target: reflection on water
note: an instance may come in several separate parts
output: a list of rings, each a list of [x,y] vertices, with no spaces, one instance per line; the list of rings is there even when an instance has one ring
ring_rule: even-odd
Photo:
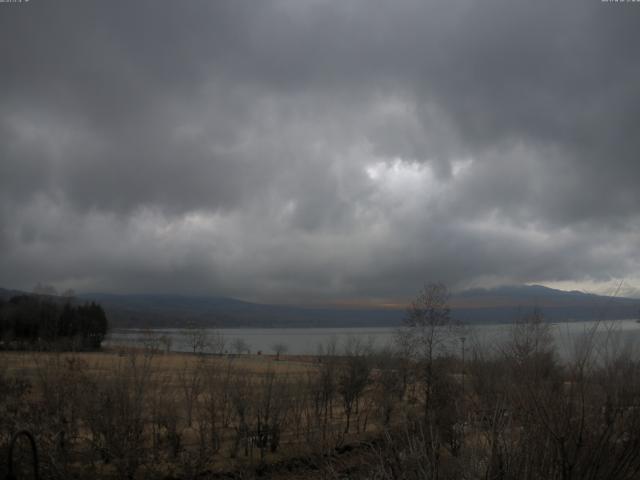
[[[392,345],[396,328],[392,327],[382,328],[265,328],[227,329],[203,330],[211,336],[221,334],[225,340],[226,350],[231,352],[233,343],[240,339],[247,343],[251,353],[273,353],[275,344],[285,344],[288,354],[317,354],[320,345],[326,345],[333,342],[337,343],[337,353],[341,351],[351,338],[357,338],[377,348]],[[570,358],[590,337],[595,340],[596,352],[601,355],[610,355],[625,351],[633,355],[637,355],[640,338],[640,324],[633,320],[618,320],[602,322],[571,322],[550,324],[550,328],[557,351],[562,358]],[[460,353],[462,343],[458,337],[466,337],[465,350],[470,353],[475,349],[500,351],[511,336],[513,325],[477,325],[465,327],[465,332],[455,336],[449,344],[450,353],[455,354]],[[108,336],[105,345],[112,346],[140,346],[149,341],[150,337],[169,339],[170,350],[178,352],[188,352],[193,350],[188,337],[182,329],[124,329],[112,331]]]

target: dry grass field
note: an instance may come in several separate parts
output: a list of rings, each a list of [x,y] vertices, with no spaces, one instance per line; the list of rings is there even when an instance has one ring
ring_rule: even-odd
[[[265,373],[271,371],[278,373],[297,375],[308,373],[317,370],[317,360],[315,356],[285,355],[278,361],[274,355],[242,355],[206,356],[172,352],[172,353],[157,353],[151,356],[151,368],[156,371],[171,370],[186,368],[194,368],[204,360],[209,365],[226,366],[230,364],[239,369],[255,374]],[[126,359],[133,355],[143,356],[145,352],[141,349],[121,348],[123,349],[106,349],[100,352],[65,352],[57,353],[9,351],[0,353],[1,364],[5,374],[15,376],[24,375],[28,378],[35,378],[39,369],[44,363],[49,364],[60,361],[81,361],[93,374],[112,371],[120,365]]]

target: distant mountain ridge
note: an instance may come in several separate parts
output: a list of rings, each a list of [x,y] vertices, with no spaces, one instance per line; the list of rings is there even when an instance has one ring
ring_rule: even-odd
[[[525,285],[523,286],[503,286],[490,289],[479,288],[467,290],[454,295],[452,303],[459,307],[476,305],[478,301],[486,306],[494,307],[519,305],[523,302],[528,304],[532,302],[541,307],[548,306],[572,305],[581,306],[588,302],[595,304],[613,301],[620,303],[631,303],[635,302],[640,305],[640,300],[621,297],[610,297],[576,291],[563,291],[539,285]]]
[[[534,308],[539,308],[548,321],[595,320],[616,319],[640,319],[640,299],[620,297],[604,296],[576,291],[563,291],[539,285],[525,285],[523,286],[506,286],[489,289],[472,289],[461,292],[453,296],[451,301],[452,309],[457,318],[470,323],[506,323],[525,316]]]
[[[344,309],[262,304],[239,300],[235,298],[153,294],[119,295],[92,293],[80,295],[81,298],[95,300],[104,306],[114,325],[136,327],[140,326],[169,327],[200,326],[249,327],[328,327],[353,326],[380,326],[400,323],[404,311],[377,308],[365,309]]]
[[[80,301],[94,300],[103,306],[112,326],[118,328],[140,328],[151,327],[180,328],[188,326],[215,326],[232,328],[253,327],[367,327],[400,325],[405,315],[405,309],[316,307],[262,304],[224,297],[156,294],[123,294],[88,293],[77,296]],[[458,320],[469,323],[507,323],[524,317],[535,307],[539,308],[547,320],[554,321],[639,318],[640,312],[640,299],[602,296],[574,291],[569,292],[536,285],[508,286],[489,289],[472,289],[454,294],[451,299],[452,315]],[[25,292],[0,289],[0,298],[5,298]]]

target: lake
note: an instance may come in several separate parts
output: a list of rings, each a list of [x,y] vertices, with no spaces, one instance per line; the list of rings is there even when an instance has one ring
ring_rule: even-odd
[[[203,329],[212,338],[220,334],[224,339],[227,351],[233,352],[232,343],[240,339],[247,343],[251,353],[272,354],[274,344],[285,344],[288,354],[317,354],[320,348],[332,343],[336,344],[338,353],[343,353],[345,345],[356,339],[377,348],[381,348],[392,344],[397,329],[393,327],[373,327],[371,328],[279,328]],[[568,359],[587,338],[593,335],[599,354],[609,354],[625,350],[635,355],[639,352],[638,345],[640,341],[640,324],[634,320],[618,320],[602,322],[567,322],[550,324],[550,330],[559,355]],[[462,348],[461,337],[465,338],[465,350],[467,354],[477,347],[486,351],[499,350],[512,335],[513,325],[499,325],[480,325],[466,326],[464,330],[453,335],[447,347],[450,353],[460,355]],[[151,339],[163,336],[170,340],[170,350],[178,352],[190,352],[192,348],[189,343],[188,329],[146,329],[117,329],[108,334],[104,346],[142,346]]]

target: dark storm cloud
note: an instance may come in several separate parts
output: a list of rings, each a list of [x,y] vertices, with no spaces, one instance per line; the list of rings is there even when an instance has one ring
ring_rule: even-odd
[[[601,282],[620,277],[637,280],[640,209],[640,137],[636,133],[640,113],[639,10],[633,3],[464,1],[457,2],[385,1],[154,2],[36,1],[0,5],[0,224],[0,284],[24,288],[41,281],[82,289],[210,292],[273,300],[353,297],[381,299],[408,296],[424,281],[438,278],[456,286],[511,282]]]

